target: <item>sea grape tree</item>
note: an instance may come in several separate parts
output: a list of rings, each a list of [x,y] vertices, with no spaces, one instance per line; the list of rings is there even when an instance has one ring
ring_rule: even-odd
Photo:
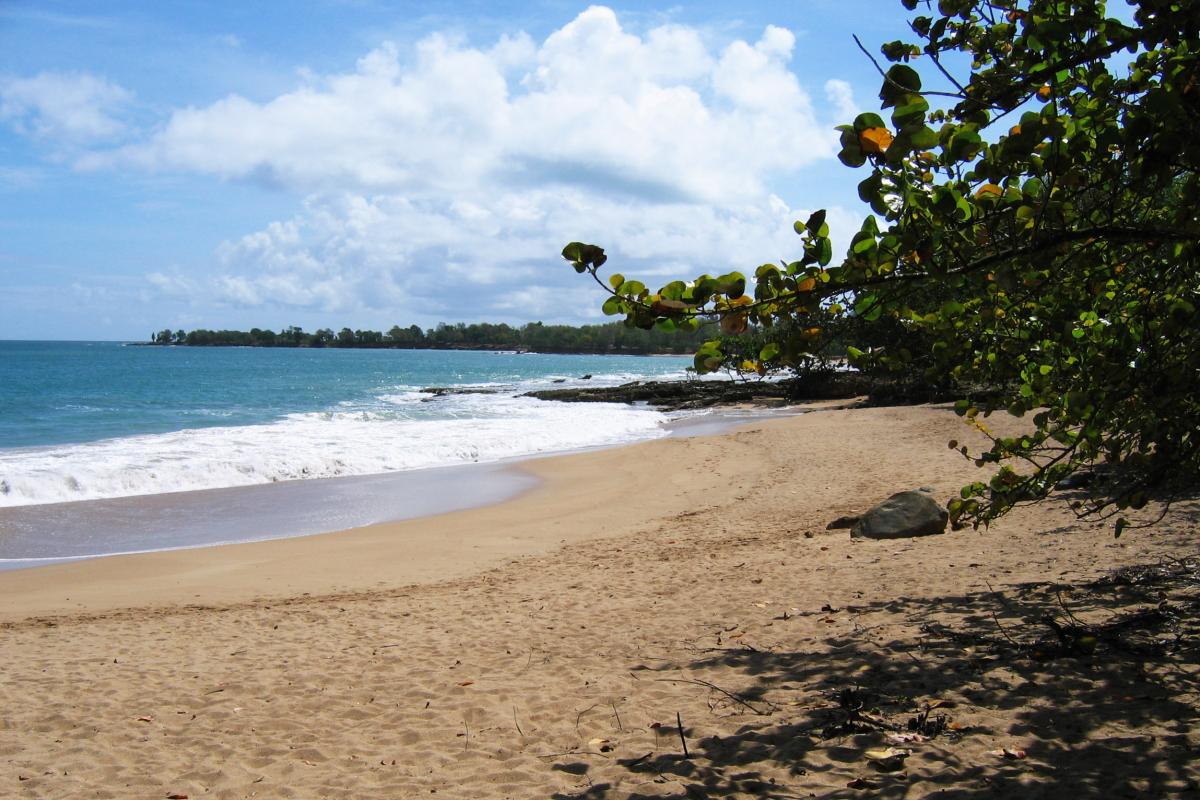
[[[843,257],[835,259],[824,211],[796,223],[799,257],[791,263],[762,264],[749,275],[734,273],[673,281],[656,290],[618,274],[602,279],[603,249],[574,241],[562,253],[578,272],[591,274],[609,292],[603,309],[638,327],[693,328],[704,318],[717,318],[724,333],[787,324],[788,336],[763,348],[749,368],[796,363],[822,345],[828,315],[884,321],[905,334],[883,348],[850,347],[851,361],[861,366],[904,366],[920,356],[929,379],[950,379],[964,394],[956,409],[990,436],[990,448],[963,454],[994,470],[989,479],[966,486],[949,509],[959,523],[985,524],[1019,503],[1043,499],[1064,477],[1086,469],[1095,479],[1078,512],[1116,516],[1116,533],[1128,524],[1123,510],[1194,488],[1200,472],[1200,269],[1200,14],[1192,0],[1136,0],[1125,22],[1107,15],[1103,0],[900,0],[911,13],[911,39],[882,45],[880,113],[864,113],[840,128],[841,162],[860,173],[857,192],[869,210]],[[992,436],[982,418],[1000,409],[1031,418],[1027,435]],[[718,342],[708,342],[695,355],[698,370],[714,369],[724,360]]]

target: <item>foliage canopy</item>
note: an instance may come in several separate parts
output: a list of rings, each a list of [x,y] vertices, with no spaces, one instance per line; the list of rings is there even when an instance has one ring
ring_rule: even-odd
[[[1000,409],[1032,417],[1032,432],[1017,438],[992,436],[989,450],[963,454],[997,470],[988,482],[971,483],[949,506],[954,520],[979,525],[1020,503],[1044,498],[1067,475],[1086,468],[1098,477],[1079,512],[1112,515],[1144,506],[1152,494],[1192,490],[1200,473],[1200,339],[1198,247],[1200,236],[1200,13],[1191,0],[1140,0],[1132,4],[1133,26],[1107,16],[1103,0],[903,0],[915,40],[884,43],[880,113],[864,113],[839,129],[843,164],[867,170],[857,190],[870,209],[842,259],[835,261],[824,210],[795,225],[802,253],[795,262],[761,265],[749,280],[741,272],[673,281],[655,291],[617,274],[609,278],[604,310],[640,328],[693,329],[699,318],[717,316],[725,332],[787,324],[790,332],[758,353],[759,364],[796,364],[818,348],[827,332],[822,315],[885,322],[904,334],[883,348],[849,348],[855,365],[899,368],[921,362],[929,379],[950,379],[964,395],[956,409],[988,432],[979,417]],[[578,272],[596,276],[606,257],[600,247],[574,242],[562,251]],[[708,342],[695,355],[699,370],[715,369],[724,357],[717,342]]]

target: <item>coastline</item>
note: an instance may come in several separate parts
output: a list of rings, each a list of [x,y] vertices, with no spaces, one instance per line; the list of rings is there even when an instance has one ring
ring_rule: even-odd
[[[237,541],[215,541],[134,552],[105,554],[0,571],[0,622],[63,613],[106,613],[125,606],[215,604],[306,594],[329,594],[398,585],[438,582],[470,575],[508,560],[546,552],[557,546],[594,538],[594,532],[564,533],[562,520],[620,506],[632,484],[644,484],[656,470],[632,477],[631,463],[662,464],[680,443],[695,437],[719,437],[739,428],[787,417],[776,414],[763,418],[761,410],[749,407],[672,420],[668,437],[492,463],[329,480],[327,484],[358,488],[360,493],[390,483],[416,482],[415,490],[433,493],[415,513],[371,524],[306,532],[291,531]],[[286,484],[179,493],[199,509],[237,494],[252,496],[276,489],[312,492],[317,481],[296,481]],[[675,502],[681,514],[700,487],[685,486],[679,477],[674,480],[685,491]],[[133,507],[172,502],[172,496],[154,495],[129,499]],[[793,406],[789,414],[839,407],[843,402]],[[490,489],[482,502],[459,495],[472,487]],[[491,478],[507,485],[499,490],[483,485]]]
[[[7,677],[0,685],[0,786],[21,796],[390,796],[630,798],[704,796],[857,796],[866,788],[888,797],[986,792],[999,797],[1175,793],[1196,785],[1197,690],[1176,662],[1119,654],[1039,660],[1012,654],[1008,642],[1036,642],[1040,613],[1100,621],[1111,615],[1110,598],[1142,595],[1093,583],[1116,567],[1194,557],[1194,503],[1184,504],[1159,529],[1113,537],[1108,525],[1076,521],[1064,498],[1013,512],[990,529],[895,541],[855,540],[824,525],[902,490],[928,485],[940,501],[980,473],[944,442],[978,443],[972,430],[944,406],[839,409],[750,423],[719,435],[676,438],[523,462],[539,486],[499,505],[327,535],[82,562],[0,574],[1,646]],[[954,726],[934,735],[894,739],[921,710]],[[1194,588],[1155,583],[1145,603],[1185,607]],[[903,770],[878,769],[871,753],[888,746],[905,751]],[[848,689],[868,699],[860,715],[840,700]],[[1019,421],[996,416],[993,429],[1018,428]]]
[[[626,446],[652,438],[487,461],[360,475],[308,479],[80,501],[0,508],[0,529],[5,539],[0,555],[0,572],[56,565],[75,561],[220,546],[333,533],[367,526],[433,516],[501,503],[531,489],[539,480],[521,467],[525,461]],[[673,437],[716,434],[758,420],[801,412],[760,404],[719,407],[671,418],[662,425],[663,436]]]

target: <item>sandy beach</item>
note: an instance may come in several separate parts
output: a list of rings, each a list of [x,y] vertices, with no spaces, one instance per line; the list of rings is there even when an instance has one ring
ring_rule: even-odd
[[[0,573],[0,798],[195,798],[451,797],[456,798],[1130,797],[1187,795],[1200,789],[1198,707],[1196,503],[1179,502],[1157,527],[1113,537],[1111,523],[1078,522],[1063,498],[1015,512],[990,528],[908,540],[862,541],[825,525],[840,515],[859,513],[897,491],[928,486],[942,502],[981,473],[945,442],[979,442],[977,433],[945,407],[836,408],[831,404],[804,415],[753,423],[717,436],[676,438],[522,463],[539,486],[500,505],[319,536],[104,559]],[[1101,640],[1066,646],[1054,628],[1105,630]]]

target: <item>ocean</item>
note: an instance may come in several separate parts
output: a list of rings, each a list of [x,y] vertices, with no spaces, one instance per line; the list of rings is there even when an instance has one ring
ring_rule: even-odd
[[[528,354],[463,351],[150,347],[108,342],[0,342],[0,568],[33,565],[63,559],[327,531],[494,501],[527,488],[528,480],[500,468],[506,461],[542,454],[625,443],[667,435],[667,416],[642,406],[545,402],[519,396],[535,388],[613,385],[633,380],[682,378],[691,358]],[[427,387],[480,390],[436,396],[419,391]]]

